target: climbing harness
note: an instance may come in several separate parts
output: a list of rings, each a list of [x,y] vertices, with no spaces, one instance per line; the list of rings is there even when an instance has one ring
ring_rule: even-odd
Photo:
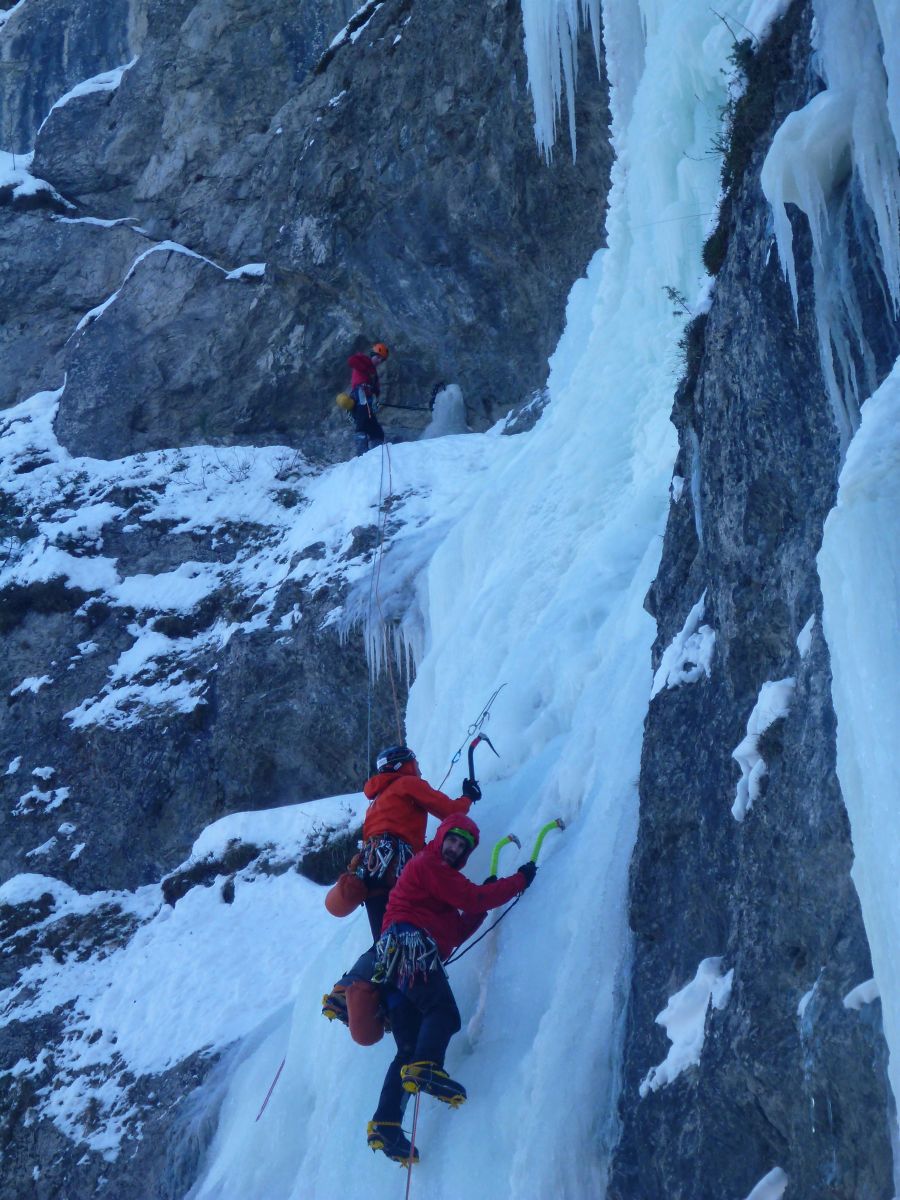
[[[389,982],[402,991],[413,985],[420,974],[425,981],[431,971],[444,971],[436,941],[421,928],[404,923],[389,927],[376,944],[377,965],[372,976],[372,982],[379,985]]]
[[[453,768],[460,759],[467,741],[478,735],[482,727],[490,718],[490,710],[499,693],[508,685],[504,682],[494,691],[474,721],[468,728],[465,738],[456,751],[444,776],[438,786],[438,790],[442,789]],[[495,754],[497,753],[493,746],[484,734],[474,741],[473,745],[477,745],[478,740],[486,740]]]
[[[395,880],[405,865],[414,855],[410,844],[398,836],[385,832],[360,843],[360,861],[354,873],[368,884],[374,881],[383,882],[391,871]]]

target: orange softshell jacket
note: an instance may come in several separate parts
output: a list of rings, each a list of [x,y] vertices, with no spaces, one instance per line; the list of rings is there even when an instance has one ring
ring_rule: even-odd
[[[416,853],[424,847],[428,814],[442,819],[455,813],[466,814],[472,802],[464,796],[454,799],[432,787],[420,777],[416,763],[404,763],[398,771],[380,773],[371,777],[364,785],[364,793],[370,801],[364,822],[363,836],[366,841],[383,833],[390,833],[407,842]]]

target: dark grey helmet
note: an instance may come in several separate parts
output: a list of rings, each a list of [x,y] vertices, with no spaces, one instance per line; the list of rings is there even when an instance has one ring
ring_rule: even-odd
[[[405,763],[415,761],[415,753],[405,745],[393,745],[382,750],[378,755],[376,761],[376,772],[396,771]]]

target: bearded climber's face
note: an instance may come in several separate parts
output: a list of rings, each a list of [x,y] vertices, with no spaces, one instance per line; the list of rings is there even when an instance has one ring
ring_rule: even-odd
[[[448,833],[443,840],[441,850],[441,856],[443,861],[452,867],[459,868],[462,864],[470,847],[465,839],[455,833]]]

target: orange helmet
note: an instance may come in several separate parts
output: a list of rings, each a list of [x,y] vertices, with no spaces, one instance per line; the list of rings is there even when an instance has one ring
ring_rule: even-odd
[[[387,346],[382,342],[376,342],[372,348],[372,353],[380,356],[381,358],[386,360],[389,356],[389,351]]]

